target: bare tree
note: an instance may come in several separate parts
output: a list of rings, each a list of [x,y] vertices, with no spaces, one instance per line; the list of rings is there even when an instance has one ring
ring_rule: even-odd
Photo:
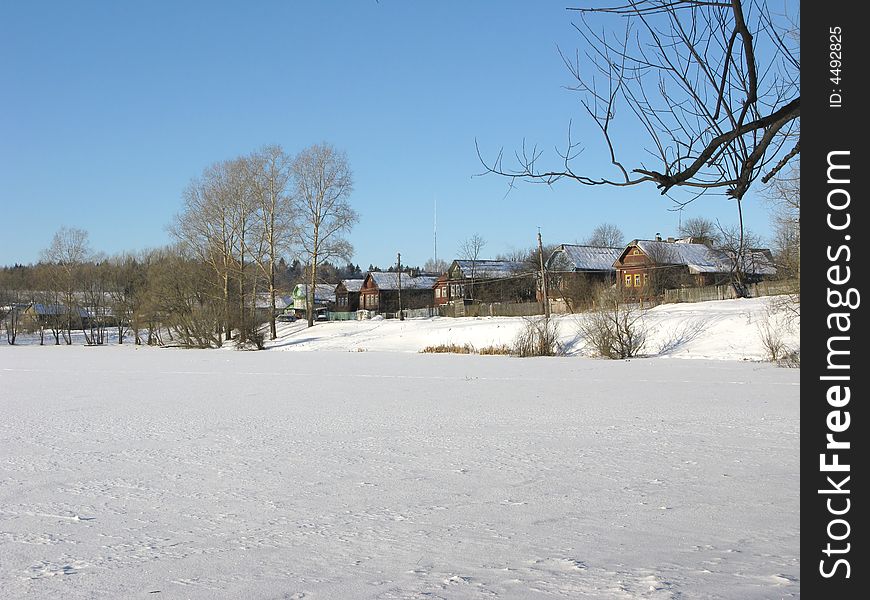
[[[800,171],[799,163],[794,165],[788,170],[780,173],[765,191],[766,199],[773,209],[774,236],[773,243],[774,256],[779,276],[792,282],[790,291],[799,306],[800,298]]]
[[[474,299],[474,292],[475,280],[477,272],[477,263],[480,259],[481,253],[487,242],[479,234],[475,233],[469,238],[462,241],[459,248],[459,257],[470,262],[470,271],[467,276],[470,278],[470,287],[468,291],[467,298]]]
[[[430,258],[424,263],[423,268],[423,272],[431,274],[441,274],[446,272],[450,265],[443,259],[437,258],[439,259]]]
[[[256,296],[256,272],[252,273],[251,265],[262,263],[264,249],[261,222],[258,215],[260,204],[255,183],[257,172],[252,160],[242,157],[226,162],[226,186],[223,200],[228,207],[234,230],[237,234],[234,238],[232,268],[237,285],[237,319],[238,342],[243,345],[247,343],[249,337],[256,334],[257,326],[254,320]],[[249,309],[248,300],[252,303]]]
[[[345,153],[328,144],[315,144],[305,149],[296,156],[292,165],[295,187],[293,203],[294,211],[299,219],[299,237],[304,258],[308,266],[307,272],[308,286],[307,312],[308,326],[314,326],[314,297],[317,281],[317,268],[320,263],[335,258],[349,260],[352,254],[352,246],[343,236],[358,221],[358,215],[351,206],[348,200],[353,188],[352,174]]]
[[[625,246],[624,235],[619,227],[610,223],[602,223],[595,227],[590,235],[584,243],[587,245],[606,247],[621,247]]]
[[[295,227],[290,194],[292,160],[279,145],[271,145],[263,148],[250,157],[256,199],[258,203],[258,227],[260,248],[255,254],[258,267],[266,279],[270,304],[269,319],[271,339],[276,339],[276,288],[277,276],[276,267],[281,257],[286,253],[290,246]]]
[[[681,223],[679,229],[679,234],[683,237],[689,237],[699,243],[703,243],[711,247],[716,246],[721,242],[721,237],[719,228],[713,220],[701,216],[689,218]]]
[[[73,343],[71,333],[74,322],[78,322],[81,317],[79,310],[79,303],[76,297],[78,271],[82,266],[92,255],[88,240],[88,234],[84,229],[62,227],[55,234],[49,247],[42,251],[42,260],[50,265],[49,270],[49,283],[62,299],[64,315],[64,339],[67,344]],[[54,304],[52,310],[57,311],[61,305]]]
[[[110,316],[109,307],[110,303],[108,269],[103,260],[82,264],[79,269],[77,278],[80,290],[80,303],[85,313],[81,320],[81,327],[86,345],[104,345],[107,340],[107,326]]]
[[[228,161],[214,164],[205,169],[201,177],[193,180],[184,191],[184,208],[170,228],[170,232],[182,245],[185,251],[195,256],[203,263],[209,265],[220,283],[223,315],[221,326],[226,340],[230,340],[233,327],[231,304],[231,281],[236,268],[234,252],[238,244],[238,222],[235,217],[230,193],[233,187],[231,166]]]
[[[600,132],[613,169],[612,175],[596,174],[579,160],[582,149],[569,128],[567,143],[556,168],[540,168],[542,150],[523,145],[513,166],[505,165],[502,151],[488,161],[477,151],[485,170],[511,179],[550,184],[565,178],[589,186],[632,186],[653,182],[664,195],[682,189],[686,194],[672,200],[684,204],[705,193],[719,190],[735,200],[742,223],[742,200],[756,179],[768,180],[799,154],[800,144],[788,135],[798,129],[800,114],[800,55],[793,16],[773,13],[762,0],[702,0],[631,0],[609,7],[576,9],[581,21],[575,25],[584,47],[573,56],[559,51],[575,82],[573,89],[580,94],[582,107]],[[646,160],[631,155],[632,166],[619,156],[635,146],[637,131],[646,136]],[[630,131],[631,138],[620,139],[615,120],[626,115],[632,121],[621,131]],[[610,22],[615,18],[622,27],[609,31],[599,20]]]
[[[107,275],[107,288],[118,337],[118,343],[122,345],[128,332],[131,332],[136,345],[142,344],[139,334],[147,288],[147,269],[149,258],[147,254],[138,257],[131,254],[123,254],[112,258],[106,263]]]
[[[14,345],[22,326],[22,314],[28,303],[28,287],[27,273],[23,267],[15,267],[0,270],[0,325],[5,325],[7,344]]]
[[[754,273],[756,266],[755,262],[756,254],[752,251],[760,249],[762,242],[761,237],[751,231],[743,229],[742,223],[735,226],[719,225],[719,240],[718,249],[723,250],[730,262],[730,276],[731,282],[738,297],[745,297],[747,293],[748,277]]]

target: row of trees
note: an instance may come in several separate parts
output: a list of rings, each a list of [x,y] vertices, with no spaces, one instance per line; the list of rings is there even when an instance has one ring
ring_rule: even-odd
[[[301,257],[309,287],[308,324],[313,325],[314,288],[318,280],[318,267],[325,262],[338,259],[349,260],[353,249],[344,236],[359,219],[348,200],[353,188],[352,174],[345,154],[326,144],[318,144],[305,149],[295,156],[288,155],[279,145],[267,146],[256,152],[211,165],[185,189],[183,210],[176,217],[170,229],[183,251],[208,267],[218,291],[215,300],[221,313],[220,335],[228,340],[234,330],[239,332],[243,342],[254,330],[252,303],[260,290],[267,292],[270,300],[270,336],[276,338],[275,311],[278,277],[276,268],[283,256],[293,255]]]
[[[183,190],[184,206],[169,228],[176,242],[170,247],[133,256],[100,257],[91,250],[85,230],[68,228],[59,229],[37,266],[4,269],[0,274],[0,305],[8,342],[13,343],[22,326],[39,331],[42,343],[50,332],[56,343],[71,343],[73,330],[81,328],[89,344],[105,343],[107,327],[117,327],[119,343],[131,331],[137,344],[142,342],[139,331],[147,332],[145,343],[159,342],[160,335],[167,335],[184,345],[199,347],[217,346],[236,335],[239,344],[262,344],[259,313],[267,316],[272,339],[276,338],[276,294],[295,277],[302,277],[308,284],[308,323],[313,326],[314,284],[326,279],[362,275],[358,266],[335,267],[334,261],[349,261],[353,250],[345,235],[359,218],[348,201],[353,187],[352,174],[344,153],[327,144],[316,144],[292,156],[276,145],[264,147],[253,153],[210,165]],[[288,268],[284,258],[296,257]],[[262,307],[264,294],[269,301]]]

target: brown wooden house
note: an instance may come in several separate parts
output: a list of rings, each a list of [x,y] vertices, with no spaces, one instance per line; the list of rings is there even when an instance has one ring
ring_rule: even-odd
[[[614,264],[617,272],[617,282],[625,295],[643,299],[658,297],[666,289],[729,284],[735,270],[740,269],[749,281],[754,281],[777,274],[769,258],[771,253],[761,249],[747,251],[744,261],[738,261],[726,251],[712,248],[706,245],[683,240],[657,240],[635,240],[626,246]]]
[[[335,287],[336,306],[335,310],[338,312],[354,312],[360,309],[360,291],[363,285],[364,279],[344,279]]]
[[[602,286],[611,286],[616,280],[617,272],[614,264],[621,254],[624,248],[586,245],[562,244],[555,249],[546,264],[550,300],[564,300],[574,306],[583,306],[592,304],[596,290]]]
[[[438,277],[433,287],[434,293],[434,302],[435,306],[440,306],[446,304],[450,301],[450,297],[449,293],[450,291],[448,275],[445,273]]]
[[[401,273],[401,280],[398,273],[390,272],[369,272],[363,281],[359,294],[360,309],[384,313],[390,313],[399,311],[399,290],[401,285],[401,308],[407,309],[430,308],[434,306],[434,288],[437,278],[433,276],[419,276],[413,277],[405,273]]]
[[[486,302],[524,302],[535,301],[537,287],[536,272],[533,267],[521,261],[491,260],[462,260],[453,261],[448,269],[446,282],[440,282],[438,286],[446,287],[447,297],[442,303],[463,300]]]

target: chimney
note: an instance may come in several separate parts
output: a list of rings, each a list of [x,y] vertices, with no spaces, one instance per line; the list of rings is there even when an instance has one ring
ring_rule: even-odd
[[[655,235],[655,240],[659,242],[663,241],[662,240],[661,234],[658,231]]]

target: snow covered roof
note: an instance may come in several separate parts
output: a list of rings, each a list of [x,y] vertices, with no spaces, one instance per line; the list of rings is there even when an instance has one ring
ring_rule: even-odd
[[[275,301],[275,308],[278,310],[283,310],[289,306],[293,306],[293,300],[291,296],[276,294]],[[255,307],[259,309],[267,309],[271,307],[270,296],[268,292],[264,292],[257,295]]]
[[[682,242],[674,243],[662,241],[638,240],[634,244],[658,264],[686,265],[691,273],[726,273],[732,270],[733,261],[732,256],[722,250],[711,248],[703,244]],[[746,252],[743,272],[761,275],[775,275],[776,270],[766,253],[762,250],[754,250]]]
[[[401,279],[401,289],[422,289],[433,288],[438,278],[434,276],[421,276],[413,277],[403,273]],[[399,282],[398,274],[393,272],[371,272],[369,274],[378,288],[382,290],[397,290]]]
[[[745,262],[742,270],[746,273],[761,275],[775,275],[777,271],[775,267],[769,250],[753,249],[745,253]]]
[[[614,271],[614,263],[621,255],[623,248],[584,245],[562,244],[555,251],[547,263],[551,266],[560,261],[560,254],[566,259],[569,270],[578,271]]]
[[[704,244],[688,243],[677,244],[672,242],[645,240],[637,240],[635,245],[652,260],[659,264],[684,265],[689,267],[690,272],[699,273],[714,273],[729,272],[732,264],[724,252],[714,250]]]
[[[476,260],[456,259],[451,266],[450,272],[455,273],[457,267],[463,278],[470,278],[473,270],[475,278],[485,278],[496,279],[509,277],[523,273],[532,272],[532,269],[525,263],[521,261],[492,260],[484,259]]]
[[[341,281],[348,292],[359,292],[365,279],[346,279]]]
[[[316,284],[314,292],[315,302],[335,302],[335,284]],[[297,298],[306,298],[308,291],[308,284],[297,284],[292,295]]]
[[[51,316],[66,315],[67,313],[76,314],[80,317],[89,317],[89,312],[82,308],[74,308],[70,311],[65,306],[56,304],[50,304],[34,303],[32,306],[34,313],[41,316]]]

